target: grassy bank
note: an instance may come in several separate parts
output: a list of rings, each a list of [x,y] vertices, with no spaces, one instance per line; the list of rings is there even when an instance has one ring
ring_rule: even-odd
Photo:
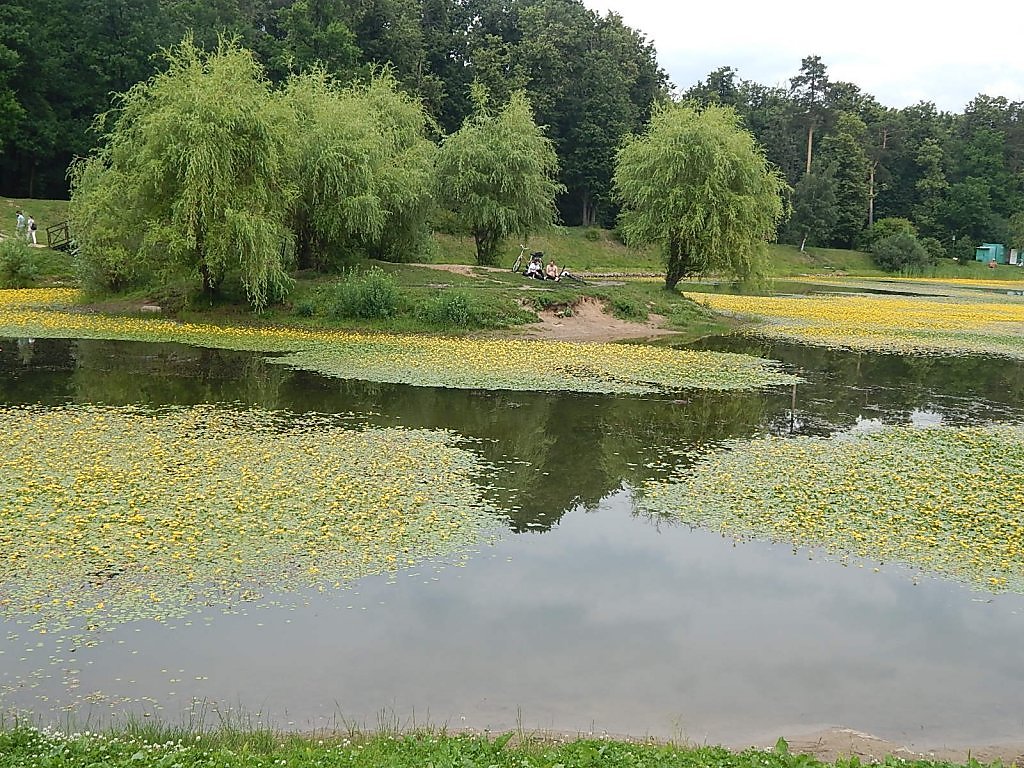
[[[34,217],[38,226],[37,237],[39,243],[46,243],[46,227],[65,221],[67,217],[68,202],[60,200],[28,199],[20,199],[0,197],[0,233],[13,236],[16,231],[16,211],[21,210],[27,218],[30,215]]]
[[[39,766],[58,768],[101,766],[108,768],[163,766],[179,768],[252,768],[353,766],[357,768],[421,768],[425,766],[472,768],[581,768],[592,766],[611,768],[812,768],[829,765],[807,755],[793,754],[781,739],[773,750],[748,749],[740,752],[709,746],[695,747],[604,739],[552,740],[512,734],[496,737],[429,732],[399,735],[301,737],[294,735],[283,736],[270,731],[226,731],[207,733],[149,727],[130,727],[121,732],[109,734],[84,733],[67,736],[20,727],[0,733],[0,768]],[[957,763],[887,757],[885,765],[909,768],[950,768]],[[857,768],[862,763],[855,757],[837,759],[836,768]],[[981,764],[972,759],[966,764],[978,768]]]

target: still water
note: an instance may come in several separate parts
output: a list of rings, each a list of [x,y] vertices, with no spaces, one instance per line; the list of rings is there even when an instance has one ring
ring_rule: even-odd
[[[364,424],[447,429],[478,439],[474,448],[499,468],[497,499],[511,511],[506,535],[459,563],[435,563],[360,581],[351,589],[308,594],[298,607],[252,608],[229,614],[201,608],[182,620],[122,624],[94,647],[74,647],[30,631],[22,616],[0,616],[0,711],[31,711],[42,721],[108,722],[132,714],[177,723],[191,710],[215,722],[226,716],[301,730],[345,724],[547,729],[679,738],[734,744],[842,725],[919,746],[983,744],[1024,739],[1024,596],[987,594],[888,563],[842,563],[823,554],[765,542],[736,542],[705,530],[654,522],[634,514],[631,489],[674,468],[666,451],[767,433],[824,435],[886,423],[961,424],[1024,420],[1024,364],[981,358],[916,358],[823,350],[796,345],[733,338],[709,340],[702,346],[769,356],[802,373],[808,383],[767,393],[691,393],[653,397],[462,391],[341,381],[268,363],[257,355],[176,346],[95,341],[0,340],[0,403],[219,404],[296,412],[353,413]]]

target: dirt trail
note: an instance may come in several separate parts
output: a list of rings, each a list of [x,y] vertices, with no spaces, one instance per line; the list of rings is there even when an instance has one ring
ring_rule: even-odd
[[[630,339],[642,339],[670,335],[674,332],[662,327],[665,318],[659,315],[650,315],[649,320],[642,323],[621,320],[605,312],[602,302],[585,296],[571,310],[571,314],[567,314],[562,310],[552,309],[539,312],[540,322],[520,326],[510,329],[509,334],[516,337],[579,342],[606,342]]]
[[[663,327],[666,318],[654,314],[644,323],[621,320],[605,312],[602,302],[589,297],[583,297],[568,312],[563,308],[554,308],[538,312],[539,322],[513,327],[500,333],[504,337],[597,343],[633,339],[643,339],[669,335],[674,332]],[[483,279],[479,271],[473,270],[505,272],[502,268],[447,264],[423,264],[425,267]],[[523,291],[531,291],[530,281],[524,281]]]

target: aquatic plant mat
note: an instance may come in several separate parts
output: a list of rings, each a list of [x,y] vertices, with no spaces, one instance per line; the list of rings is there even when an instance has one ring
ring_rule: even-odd
[[[960,580],[978,589],[1024,593],[1024,473],[1019,472],[1019,454],[1024,441],[1024,425],[993,425],[975,428],[932,428],[892,427],[833,438],[763,438],[730,442],[668,481],[647,484],[636,504],[642,513],[712,528],[733,536],[771,539],[876,561],[894,561]]]
[[[646,393],[694,388],[720,390],[762,388],[799,381],[798,377],[783,372],[777,363],[745,355],[672,349],[654,346],[456,338],[416,335],[365,334],[337,331],[257,326],[220,326],[172,322],[166,319],[117,317],[77,311],[73,306],[79,294],[68,289],[0,290],[0,336],[60,338],[97,338],[134,341],[175,342],[213,348],[279,353],[272,361],[336,377],[427,386],[479,389],[570,391],[601,393]]]
[[[181,617],[203,605],[231,609],[243,603],[301,601],[302,590],[342,587],[361,576],[395,570],[428,559],[459,557],[503,528],[499,511],[489,501],[481,479],[494,472],[471,451],[466,441],[449,432],[393,428],[359,429],[345,425],[345,418],[224,409],[210,406],[164,409],[70,407],[0,407],[0,615],[31,622],[37,632],[74,631],[95,638],[97,632],[131,620]]]
[[[989,354],[1024,359],[1024,299],[1010,296],[1000,298],[965,289],[962,282],[946,287],[939,281],[916,284],[924,292],[940,291],[945,295],[925,296],[868,296],[855,294],[763,297],[710,294],[686,294],[692,299],[717,311],[759,319],[765,323],[750,332],[762,336],[838,348],[921,354]],[[823,285],[870,286],[879,284],[851,281],[820,281]],[[895,285],[898,289],[915,290],[915,283],[908,282]]]

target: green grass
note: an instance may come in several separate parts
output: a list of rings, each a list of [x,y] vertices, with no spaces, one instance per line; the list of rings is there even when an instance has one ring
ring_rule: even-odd
[[[593,738],[560,739],[535,737],[516,732],[496,737],[428,731],[405,734],[386,732],[370,736],[348,731],[344,734],[284,735],[268,730],[240,730],[233,728],[212,732],[189,728],[172,729],[135,723],[118,732],[60,735],[27,728],[15,728],[0,733],[0,768],[26,768],[31,765],[52,768],[84,768],[89,765],[110,768],[148,768],[152,766],[183,768],[262,768],[291,767],[420,768],[424,766],[506,768],[812,768],[827,765],[809,756],[791,753],[781,738],[773,750],[749,749],[737,752],[714,746],[689,747],[680,745]],[[952,768],[954,763],[931,761],[908,761],[890,756],[884,763],[891,768]],[[861,764],[856,756],[835,761],[836,768],[858,768]],[[969,760],[970,768],[979,768],[980,762]]]
[[[46,227],[65,221],[67,217],[68,201],[56,200],[28,199],[19,199],[0,197],[0,232],[13,236],[16,231],[16,211],[21,210],[27,218],[30,214],[35,218],[37,225],[37,241],[42,244],[46,244]]]
[[[528,251],[543,251],[547,258],[554,258],[558,264],[577,272],[606,272],[658,273],[663,270],[660,254],[653,248],[638,250],[628,248],[616,239],[611,231],[596,228],[560,227],[545,233],[532,236],[525,244]],[[475,247],[471,237],[461,238],[437,233],[431,261],[435,263],[456,264],[475,264]],[[519,252],[519,243],[509,241],[497,266],[510,268]]]
[[[859,251],[818,248],[807,248],[802,253],[797,246],[781,244],[770,244],[769,248],[770,274],[777,277],[841,272],[856,275],[874,276],[886,274],[873,263],[870,254]]]

